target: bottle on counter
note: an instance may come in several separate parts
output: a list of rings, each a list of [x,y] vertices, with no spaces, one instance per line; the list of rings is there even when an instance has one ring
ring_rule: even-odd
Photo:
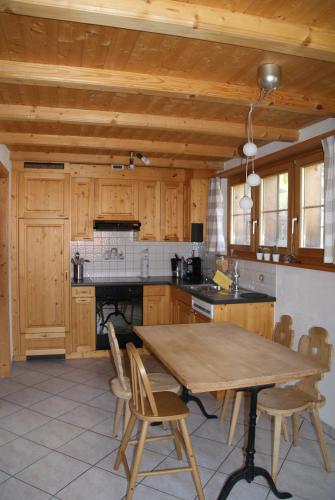
[[[141,261],[141,277],[144,278],[148,278],[149,276],[149,250],[147,249],[145,249]]]

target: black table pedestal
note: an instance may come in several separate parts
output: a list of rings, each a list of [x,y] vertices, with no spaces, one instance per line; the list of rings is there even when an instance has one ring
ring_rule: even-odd
[[[251,395],[248,437],[248,441],[246,451],[245,465],[241,469],[237,470],[230,475],[224,485],[219,495],[218,500],[223,500],[227,499],[230,492],[236,483],[244,478],[250,484],[256,476],[261,476],[265,478],[271,490],[276,497],[281,499],[292,498],[291,494],[287,492],[279,492],[269,472],[263,468],[254,465],[255,445],[255,436],[257,412],[257,400],[258,392],[266,388],[273,387],[273,383],[272,385],[268,385],[239,389],[245,392],[249,392]]]
[[[190,401],[194,401],[199,407],[204,416],[208,419],[218,419],[217,415],[207,413],[203,404],[200,399],[191,394],[190,393],[187,388],[183,386],[182,391],[181,398],[186,404]]]

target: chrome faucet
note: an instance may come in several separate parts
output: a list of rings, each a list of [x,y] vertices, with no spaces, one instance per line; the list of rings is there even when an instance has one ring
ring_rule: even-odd
[[[234,267],[233,272],[231,275],[233,282],[231,286],[231,291],[236,295],[238,295],[239,291],[239,283],[240,275],[238,269],[238,261],[237,259],[234,263]]]

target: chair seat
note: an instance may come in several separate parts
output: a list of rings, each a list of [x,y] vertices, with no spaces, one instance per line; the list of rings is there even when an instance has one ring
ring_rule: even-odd
[[[137,411],[133,403],[131,399],[129,404],[131,412],[139,419],[151,422],[166,420],[168,421],[181,419],[182,418],[186,418],[189,414],[188,408],[178,395],[172,392],[165,391],[167,392],[155,392],[155,399],[158,415],[154,416],[147,399],[144,402],[144,411]]]
[[[148,375],[151,386],[154,393],[158,392],[169,391],[173,393],[179,393],[181,388],[180,384],[170,375],[166,373],[150,373]],[[131,397],[131,388],[130,381],[129,377],[123,377],[127,388],[126,392],[123,388],[117,376],[116,378],[111,380],[111,389],[114,394],[121,399],[125,399],[129,400]]]
[[[302,411],[310,405],[313,401],[310,395],[293,386],[282,388],[278,387],[262,390],[258,397],[258,408],[262,411],[264,411],[271,415],[273,410],[274,414],[290,415],[293,413]]]

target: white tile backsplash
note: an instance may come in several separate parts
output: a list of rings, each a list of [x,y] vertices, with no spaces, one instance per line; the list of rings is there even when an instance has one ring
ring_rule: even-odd
[[[134,237],[134,232],[103,232],[95,231],[93,241],[72,241],[70,251],[71,257],[78,251],[82,257],[91,261],[84,264],[84,277],[136,276],[140,276],[141,268],[141,259],[144,254],[144,250],[148,248],[149,256],[149,276],[171,276],[171,267],[170,260],[176,253],[180,256],[191,257],[193,249],[196,256],[203,257],[204,247],[202,243],[177,242],[159,242],[137,241]],[[117,248],[117,257],[111,255],[111,248]],[[122,252],[123,259],[119,259]]]

